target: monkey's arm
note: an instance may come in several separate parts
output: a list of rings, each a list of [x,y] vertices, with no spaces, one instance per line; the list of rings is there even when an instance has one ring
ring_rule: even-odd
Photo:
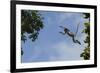
[[[65,29],[63,30],[67,29],[65,30],[69,31],[69,29],[65,27],[61,26],[58,27]]]
[[[60,33],[63,35],[65,35],[67,33],[59,32]]]

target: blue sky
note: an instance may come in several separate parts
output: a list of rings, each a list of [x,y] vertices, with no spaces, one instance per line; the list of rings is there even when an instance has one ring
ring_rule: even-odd
[[[84,42],[84,40],[86,36],[84,33],[81,33],[84,28],[84,22],[89,21],[85,19],[84,20],[82,13],[66,12],[56,12],[50,11],[52,12],[48,11],[39,11],[39,12],[44,19],[41,21],[43,21],[44,27],[40,32],[38,38],[35,42],[33,42],[29,39],[23,44],[22,42],[22,45],[24,53],[23,57],[22,58],[22,62],[35,62],[52,61],[59,61],[76,60],[82,60],[81,56],[80,58],[80,54],[81,54],[83,50],[86,45]],[[82,45],[77,44],[73,43],[72,39],[67,35],[63,35],[58,32],[62,31],[64,30],[58,27],[60,26],[64,26],[70,29],[70,31],[75,32],[76,32],[77,24],[80,23],[78,31],[76,38],[77,39],[81,42]]]

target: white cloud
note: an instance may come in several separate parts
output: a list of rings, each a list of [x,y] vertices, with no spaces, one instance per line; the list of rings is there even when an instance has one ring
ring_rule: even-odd
[[[74,15],[74,13],[62,13],[64,14],[59,14],[59,15],[58,17],[57,15],[57,20],[59,16],[59,22],[58,20],[57,23],[62,24],[62,21],[63,23],[66,19],[66,21]]]
[[[72,47],[70,43],[69,45],[67,41],[62,41],[60,42],[59,42],[55,44],[51,45],[47,48],[43,48],[37,47],[39,46],[34,47],[33,53],[30,57],[28,61],[32,62],[36,61],[40,61],[38,60],[43,61],[41,60],[48,61],[57,61],[64,60],[62,61],[67,60],[80,60],[81,58],[80,59],[80,54],[83,50],[82,47],[75,44],[72,44]],[[38,58],[42,57],[45,56],[49,58],[45,59],[47,58],[40,59]],[[44,53],[46,54],[43,54]]]
[[[73,43],[71,47],[67,42],[63,41],[61,42],[60,42],[52,46],[53,49],[57,51],[55,52],[59,54],[59,56],[57,57],[52,56],[54,57],[50,57],[51,60],[55,59],[56,60],[80,60],[81,58],[80,57],[80,53],[82,50],[81,46],[77,46],[74,44]]]

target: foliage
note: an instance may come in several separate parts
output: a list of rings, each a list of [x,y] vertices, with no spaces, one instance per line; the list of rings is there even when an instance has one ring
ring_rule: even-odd
[[[90,18],[90,14],[88,13],[83,13],[85,19],[86,19]]]
[[[22,10],[21,13],[21,40],[25,42],[26,38],[27,40],[25,33],[29,34],[28,38],[29,36],[30,40],[31,38],[33,42],[34,41],[36,40],[40,30],[41,29],[43,28],[43,24],[41,20],[42,20],[42,19],[38,13],[37,11],[27,10]]]
[[[83,18],[88,19],[89,19],[89,21],[84,23],[85,27],[85,28],[82,33],[83,33],[87,34],[86,39],[85,38],[84,43],[87,43],[87,45],[80,56],[84,58],[84,60],[89,60],[90,58],[90,14],[88,13],[84,13],[82,14],[86,17]]]
[[[43,25],[42,19],[43,19],[39,13],[37,12],[39,11],[31,10],[21,10],[21,40],[22,42],[23,40],[24,44],[27,39],[28,38],[32,40],[33,42],[38,38],[39,32],[42,28],[43,29],[44,26]],[[23,55],[23,50],[22,53]]]

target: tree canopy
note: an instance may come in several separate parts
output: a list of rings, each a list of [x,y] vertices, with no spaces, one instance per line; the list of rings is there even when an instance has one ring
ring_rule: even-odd
[[[89,19],[89,21],[84,23],[85,28],[82,33],[83,33],[87,34],[86,39],[85,38],[84,43],[87,43],[87,45],[80,56],[84,58],[84,60],[89,60],[90,58],[90,14],[88,13],[83,13],[85,19]]]
[[[39,13],[38,11],[34,10],[21,10],[21,40],[22,42],[23,40],[24,44],[27,39],[28,38],[32,40],[33,42],[38,38],[39,32],[42,28],[43,29],[44,26],[42,20],[43,19]],[[23,56],[23,52],[22,50],[22,54]]]
[[[37,39],[40,29],[44,28],[43,27],[43,22],[41,21],[42,19],[39,13],[38,15],[38,12],[33,10],[32,10],[22,10],[21,13],[21,40],[25,42],[26,38],[27,39],[25,35],[25,33],[29,34],[29,38],[33,40],[31,41],[35,41]]]

